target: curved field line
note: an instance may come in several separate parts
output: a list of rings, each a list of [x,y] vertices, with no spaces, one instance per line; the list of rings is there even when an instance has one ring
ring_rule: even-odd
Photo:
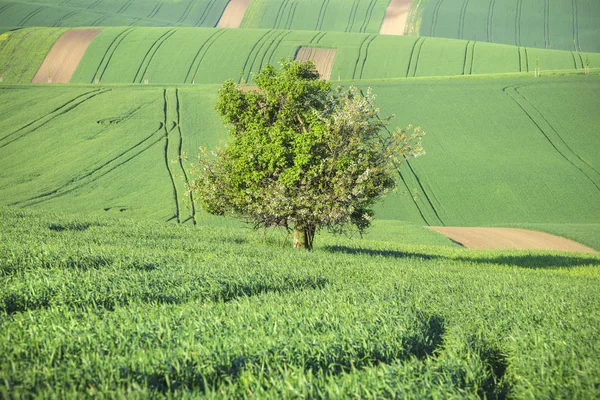
[[[367,8],[363,22],[360,27],[359,32],[365,33],[371,18],[374,7],[376,4],[377,0],[371,0]]]
[[[289,1],[290,0],[283,0],[280,4],[273,26],[276,30],[278,27],[283,14],[284,13]]]
[[[365,43],[371,36],[372,35],[367,35],[360,44],[359,49],[358,55],[356,59],[352,76],[352,79],[356,79],[356,77],[357,71],[359,67],[359,63],[361,62],[363,50],[363,47]]]
[[[211,34],[202,44],[195,56],[189,68],[185,78],[184,83],[194,83],[195,77],[198,71],[200,65],[206,53],[212,45],[221,35],[225,33],[225,29],[219,29]],[[191,74],[193,69],[194,69],[194,73],[192,76]],[[192,79],[190,81],[190,74]],[[205,52],[203,50],[206,48]],[[196,65],[195,69],[193,68]]]
[[[582,60],[582,56],[580,52],[577,52],[578,55],[581,63],[581,69],[584,69],[585,68],[583,58]]]
[[[415,77],[417,72],[418,64],[422,47],[426,39],[424,37],[420,37],[415,43],[412,50],[407,73],[407,77]]]
[[[362,63],[360,71],[359,79],[362,79],[366,62],[368,58],[368,54],[369,48],[371,44],[377,36],[375,35],[371,35],[370,38],[366,44],[365,48],[365,52]]]
[[[170,38],[175,32],[175,29],[170,29],[159,37],[150,47],[146,53],[139,67],[133,80],[133,84],[137,82],[139,77],[139,83],[141,83],[146,73],[153,58],[158,50],[166,40]]]
[[[550,7],[549,0],[545,0],[544,3],[544,32],[545,48],[548,49],[550,48],[549,23],[549,17],[550,12],[549,9]]]
[[[521,36],[520,34],[521,20],[522,0],[517,0],[517,7],[515,19],[515,45],[517,46],[521,46]]]
[[[469,70],[469,74],[472,75],[473,73],[474,57],[475,47],[477,43],[478,42],[474,41],[471,48],[471,57]]]
[[[445,224],[441,218],[438,212],[426,191],[419,177],[413,168],[408,160],[406,160],[407,165],[416,180],[418,185],[421,190],[427,201],[427,203],[431,208],[436,218],[438,219],[442,226],[445,226]]]
[[[495,3],[496,0],[490,0],[489,10],[488,13],[487,30],[488,38],[488,42],[493,42],[493,19],[494,15]]]
[[[248,69],[246,78],[246,82],[250,81],[251,74],[254,69],[254,66],[262,50],[267,42],[269,43],[269,48],[271,44],[273,37],[277,38],[279,34],[277,31],[273,30],[274,34],[269,37],[268,40],[264,40],[260,45],[256,51],[254,55],[254,57]],[[263,56],[264,58],[264,53]]]
[[[345,32],[351,32],[351,31],[353,27],[355,18],[356,18],[356,14],[358,7],[358,1],[360,0],[354,0],[354,1],[352,5],[351,10],[345,30]]]
[[[67,182],[52,190],[25,200],[19,201],[9,204],[13,206],[16,205],[29,206],[37,204],[63,196],[92,183],[137,157],[164,139],[161,135],[157,140],[153,141],[133,154],[128,154],[148,141],[158,133],[162,131],[162,122],[159,129],[155,130],[152,134],[136,144],[103,164],[80,176],[71,179]],[[118,162],[114,165],[111,165],[115,162]],[[119,160],[124,157],[124,160]]]
[[[127,0],[124,4],[117,12],[117,14],[121,14],[127,10],[133,1],[134,0]]]
[[[316,38],[315,42],[314,40],[314,44],[319,44],[322,39],[327,35],[327,32],[322,32],[318,38]],[[311,42],[312,44],[312,41]]]
[[[204,22],[212,9],[216,1],[217,0],[211,0],[205,7],[203,12],[200,16],[198,20],[195,24],[196,27],[201,26]]]
[[[125,38],[132,32],[134,28],[127,28],[119,33],[113,40],[109,45],[101,60],[95,73],[93,79],[92,77],[91,83],[98,82],[102,79],[105,72],[116,50]]]
[[[291,30],[291,28],[295,14],[298,4],[296,0],[291,7],[290,12],[288,15],[288,20],[286,25],[286,29]]]
[[[242,74],[240,77],[239,81],[240,83],[245,76],[249,76],[252,69],[252,65],[250,65],[250,69],[251,70],[247,71],[248,64],[255,51],[256,47],[264,41],[267,37],[268,36],[274,32],[273,28],[264,33],[254,44],[249,52],[242,69]],[[254,60],[256,57],[255,55]]]
[[[167,125],[168,123],[168,114],[169,110],[167,94],[167,89],[163,89],[163,94],[164,106],[163,110],[164,116],[164,123],[163,123],[165,143],[164,148],[164,157],[165,165],[169,175],[171,181],[176,211],[175,217],[176,217],[178,223],[181,223],[179,203],[179,197],[178,195],[174,177],[170,166],[168,153],[169,151],[169,133],[170,131]]]
[[[574,65],[574,69],[577,70],[578,68],[577,62],[575,57],[574,52],[571,52],[572,58]]]
[[[101,15],[98,19],[91,23],[93,24],[90,25],[95,26],[100,26],[97,24],[99,24],[105,20],[108,19],[109,16],[107,15]]]
[[[97,0],[91,4],[86,8],[90,10],[91,10],[98,6],[98,5],[104,1],[105,0]]]
[[[572,0],[573,12],[573,44],[574,42],[575,51],[581,51],[580,43],[579,38],[579,23],[578,13],[577,0]]]
[[[179,137],[178,156],[178,163],[181,170],[183,174],[184,181],[187,188],[189,188],[189,179],[184,167],[183,162],[183,134],[181,126],[181,102],[179,94],[179,89],[176,89],[175,92],[176,102],[177,124],[178,133]],[[193,224],[196,226],[197,222],[195,204],[193,194],[190,189],[188,194],[190,202]]]
[[[36,15],[47,7],[45,7],[42,6],[34,10],[25,16],[21,21],[18,26],[22,27],[27,22]]]
[[[27,124],[5,136],[0,139],[0,143],[14,136],[15,137],[0,145],[0,149],[4,148],[12,143],[25,137],[60,116],[65,114],[91,99],[99,95],[110,91],[112,89],[96,89],[80,95],[70,100],[44,116],[37,119]]]
[[[67,19],[79,13],[81,11],[73,11],[71,12],[66,14],[58,20],[53,24],[53,27],[60,27],[62,22]]]
[[[163,5],[163,3],[161,0],[154,9],[148,16],[147,18],[150,19],[154,18],[156,15],[161,9]]]
[[[439,15],[439,11],[444,0],[438,0],[434,8],[432,23],[430,30],[430,36],[435,36],[437,23]]]
[[[559,153],[562,158],[578,170],[600,191],[600,185],[579,166],[567,156],[564,151],[560,150],[555,142],[551,139],[549,134],[541,127],[540,122],[536,120],[526,108],[522,102],[532,107],[553,132],[562,144],[566,147],[567,151],[576,157],[580,161],[594,172],[600,177],[600,173],[594,168],[586,162],[572,150],[562,137],[537,108],[524,96],[518,91],[518,87],[506,87],[503,90],[514,103],[516,103],[542,134],[554,149]],[[521,103],[518,99],[521,99]]]
[[[463,62],[463,68],[462,75],[465,75],[465,73],[467,66],[467,62],[469,50],[469,46],[471,42],[472,41],[467,41],[465,48],[465,52]]]
[[[271,63],[273,57],[276,50],[284,39],[290,34],[291,34],[291,31],[289,31],[280,37],[276,45],[274,46],[273,47],[270,55],[267,61],[267,63]],[[261,64],[261,70],[262,68],[262,62]]]
[[[467,7],[469,2],[469,0],[464,0],[463,4],[461,8],[459,20],[458,35],[458,39],[463,39],[464,33],[464,25],[466,14]]]
[[[406,76],[404,77],[408,77],[410,72],[413,56],[415,49],[417,45],[422,39],[422,37],[418,37],[413,44],[409,58],[407,67]]]
[[[1,14],[9,8],[15,5],[15,3],[7,3],[7,4],[1,7],[0,8],[0,14]]]
[[[319,13],[316,24],[315,29],[319,31],[323,28],[322,27],[330,0],[326,0],[321,3],[320,13],[319,11]]]
[[[525,56],[526,67],[526,71],[529,72],[529,62],[527,49],[525,46],[524,50]]]
[[[267,55],[271,50],[272,48],[271,56],[275,51],[281,40],[278,40],[286,36],[288,32],[284,31],[281,31],[276,34],[272,40],[270,40],[267,47],[262,55],[258,70],[260,71],[262,68],[264,64],[265,60],[266,57],[268,61]]]
[[[190,1],[187,6],[180,18],[178,19],[176,23],[180,23],[184,20],[186,19],[190,12],[193,4],[194,4],[194,0],[190,0]]]

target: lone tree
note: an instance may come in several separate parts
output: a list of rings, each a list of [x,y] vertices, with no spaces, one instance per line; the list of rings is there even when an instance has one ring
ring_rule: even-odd
[[[223,149],[210,153],[203,149],[199,156],[199,163],[195,170],[196,179],[191,182],[190,189],[197,194],[203,209],[212,214],[236,216],[252,223],[255,228],[283,227],[294,232],[294,248],[312,249],[315,233],[323,227],[338,233],[354,227],[361,232],[369,226],[373,213],[372,207],[378,199],[394,186],[398,168],[402,162],[422,154],[421,138],[423,134],[419,128],[411,128],[410,134],[403,130],[381,134],[387,120],[380,119],[370,91],[364,95],[354,87],[334,90],[329,82],[322,81],[312,62],[281,61],[281,71],[268,64],[256,77],[256,89],[236,85],[232,80],[225,82],[219,92],[216,108],[230,127],[232,139]]]

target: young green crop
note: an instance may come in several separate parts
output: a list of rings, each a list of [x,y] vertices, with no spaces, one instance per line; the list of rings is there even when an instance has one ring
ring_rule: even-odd
[[[298,253],[262,242],[259,237],[247,230],[62,215],[1,208],[0,245],[0,393],[4,396],[88,396],[141,398],[155,396],[240,398],[250,396],[273,398],[302,396],[309,397],[484,397],[597,397],[600,373],[597,361],[600,281],[598,255],[543,252],[471,251],[453,247],[417,246],[385,241],[352,241],[341,238],[324,238],[312,253]]]

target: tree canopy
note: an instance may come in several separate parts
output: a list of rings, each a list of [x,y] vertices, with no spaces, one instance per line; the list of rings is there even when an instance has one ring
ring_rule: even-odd
[[[311,249],[316,230],[325,228],[339,233],[353,227],[362,232],[371,224],[374,203],[394,186],[400,164],[423,153],[421,138],[423,134],[419,128],[410,128],[410,134],[403,130],[383,131],[388,119],[381,120],[370,90],[364,94],[354,87],[333,89],[331,82],[321,80],[312,62],[282,61],[280,71],[269,65],[265,66],[255,78],[256,88],[240,86],[229,80],[220,88],[216,108],[230,129],[231,139],[224,148],[210,153],[205,149],[200,153],[195,178],[189,186],[198,196],[202,208],[211,214],[235,216],[249,221],[257,228],[283,227],[294,231],[294,247]]]

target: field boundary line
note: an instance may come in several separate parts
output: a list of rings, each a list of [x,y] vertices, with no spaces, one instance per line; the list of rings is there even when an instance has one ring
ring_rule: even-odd
[[[503,89],[504,93],[516,103],[542,134],[555,150],[559,153],[562,158],[578,170],[600,191],[600,185],[591,177],[585,172],[583,168],[587,167],[600,177],[600,172],[597,171],[576,153],[571,148],[553,126],[535,106],[523,95],[518,91],[519,87],[510,86]],[[542,128],[541,124],[546,124],[554,134],[558,140],[555,142],[547,131]],[[578,166],[571,158],[567,156],[566,152],[570,152],[578,160],[586,167]],[[535,118],[530,111],[528,111],[526,106],[530,106],[541,117],[541,121]],[[562,150],[558,147],[562,144],[566,149]]]
[[[27,124],[5,136],[0,139],[0,143],[15,135],[16,137],[3,144],[0,144],[0,149],[1,149],[39,129],[41,127],[47,124],[56,118],[67,113],[87,101],[97,96],[105,93],[111,91],[111,89],[95,89],[93,90],[79,95],[60,106],[44,116],[37,119]],[[41,123],[35,127],[31,127],[38,122]],[[22,131],[25,132],[17,136],[17,134]]]
[[[109,65],[116,50],[125,38],[132,32],[134,28],[128,28],[121,31],[113,40],[109,45],[102,58],[91,81],[92,84],[97,81],[100,82]],[[100,72],[101,68],[102,70],[101,74]]]
[[[203,42],[195,56],[189,68],[185,78],[184,83],[195,83],[195,78],[198,72],[200,65],[209,49],[216,40],[225,33],[225,29],[219,29],[213,33]],[[198,60],[196,67],[190,81],[190,75],[192,70],[193,70],[197,60]]]
[[[155,55],[160,48],[176,31],[175,29],[170,29],[162,35],[151,45],[149,49],[146,53],[138,69],[134,78],[133,83],[137,81],[139,76],[139,83],[141,83],[146,76],[147,71]],[[143,67],[144,69],[140,76],[140,72]]]
[[[191,212],[191,217],[194,225],[198,224],[197,223],[196,211],[193,193],[190,189],[189,179],[183,164],[183,136],[181,110],[181,101],[178,87],[175,91],[176,102],[177,122],[177,126],[179,138],[178,155],[178,163],[181,170],[183,174],[185,185],[188,190],[188,194],[190,202]],[[186,219],[184,223],[188,220]]]

